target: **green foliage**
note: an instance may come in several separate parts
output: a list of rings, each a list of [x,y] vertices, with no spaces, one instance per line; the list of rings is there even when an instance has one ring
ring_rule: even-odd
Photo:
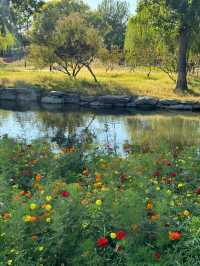
[[[13,35],[14,34],[8,33],[4,34],[0,34],[0,51],[5,51],[7,50],[15,44],[15,39]]]
[[[119,49],[123,49],[124,41],[126,26],[128,20],[129,14],[129,7],[128,2],[120,0],[104,0],[99,4],[98,9],[98,11],[102,18],[105,24],[106,23],[110,28],[104,37],[104,42],[107,49],[110,50],[113,46],[117,46]]]
[[[106,73],[109,70],[113,70],[115,65],[119,65],[121,60],[123,60],[123,54],[120,49],[116,46],[112,46],[110,51],[104,47],[100,48],[98,52],[98,57],[105,66],[106,68]]]
[[[33,53],[40,44],[48,52],[49,50],[49,56],[41,53],[40,61],[44,61],[44,66],[48,61],[50,65],[53,63],[59,66],[57,69],[65,73],[70,77],[75,78],[83,67],[85,67],[90,71],[96,82],[96,78],[90,66],[96,55],[101,44],[101,39],[93,26],[91,26],[91,21],[88,21],[86,13],[88,9],[82,2],[75,1],[71,2],[64,0],[60,2],[53,2],[45,5],[43,10],[36,20],[32,30],[31,35],[34,46],[32,46],[33,50],[30,56],[33,58],[38,55]]]
[[[1,181],[0,194],[0,259],[0,265],[58,265],[106,265],[132,266],[145,265],[198,265],[199,259],[199,182],[198,177],[200,172],[199,157],[195,148],[183,150],[178,146],[170,150],[167,146],[148,152],[142,147],[138,150],[129,151],[129,155],[122,157],[109,152],[91,151],[87,154],[83,153],[81,147],[67,147],[57,153],[53,152],[49,144],[37,141],[31,145],[16,142],[5,137],[0,142],[0,177]],[[175,240],[169,238],[169,232],[181,232],[180,236]],[[108,239],[104,247],[99,244],[102,237]],[[28,169],[29,175],[23,175]]]

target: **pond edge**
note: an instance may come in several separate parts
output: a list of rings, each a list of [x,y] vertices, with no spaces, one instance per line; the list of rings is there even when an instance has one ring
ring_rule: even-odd
[[[37,89],[29,88],[4,88],[0,90],[0,102],[9,101],[16,102],[16,104],[28,104],[32,102],[36,103],[43,106],[47,105],[51,106],[51,109],[55,107],[55,109],[59,106],[76,105],[78,106],[96,109],[112,109],[114,108],[150,110],[160,109],[169,110],[199,111],[200,111],[200,102],[196,101],[188,101],[173,99],[160,99],[155,97],[143,96],[116,95],[91,96],[72,93],[67,93],[60,91],[53,91],[45,92],[41,90]]]

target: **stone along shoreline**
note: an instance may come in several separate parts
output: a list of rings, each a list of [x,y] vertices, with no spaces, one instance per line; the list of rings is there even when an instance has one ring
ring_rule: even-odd
[[[51,107],[55,106],[56,109],[60,105],[76,105],[84,107],[88,107],[98,109],[102,109],[121,108],[151,110],[157,109],[174,110],[196,111],[200,111],[200,102],[194,101],[185,101],[173,99],[160,99],[155,97],[141,96],[115,95],[91,96],[83,95],[72,93],[67,93],[59,91],[51,91],[47,92],[40,90],[36,89],[24,88],[5,88],[0,90],[0,102],[5,101],[10,101],[22,104],[24,103],[26,104],[32,102],[37,103],[41,105],[51,105]]]

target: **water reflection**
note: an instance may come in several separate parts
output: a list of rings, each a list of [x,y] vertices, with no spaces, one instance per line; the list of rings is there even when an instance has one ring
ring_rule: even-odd
[[[121,147],[125,141],[134,144],[139,144],[147,142],[151,143],[151,145],[155,145],[159,143],[166,142],[172,145],[191,145],[200,143],[200,118],[198,114],[190,113],[166,113],[162,112],[156,113],[151,113],[147,112],[143,113],[121,114],[107,114],[95,113],[91,111],[76,110],[70,111],[69,110],[52,112],[43,110],[27,111],[19,111],[15,110],[11,111],[5,110],[0,110],[0,135],[8,134],[8,136],[21,139],[24,139],[30,142],[34,139],[45,138],[55,142],[60,145],[73,136],[77,135],[83,130],[88,129],[95,144],[106,145],[111,144],[114,148]]]

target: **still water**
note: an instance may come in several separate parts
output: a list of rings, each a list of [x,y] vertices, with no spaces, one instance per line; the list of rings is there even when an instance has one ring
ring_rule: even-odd
[[[37,110],[33,111],[30,110],[26,111],[0,109],[0,135],[6,134],[10,137],[26,140],[29,144],[32,140],[40,138],[45,138],[51,141],[59,137],[60,138],[67,137],[73,134],[80,134],[80,132],[86,128],[90,131],[93,137],[93,143],[103,146],[109,144],[121,151],[122,149],[123,143],[128,142],[131,144],[151,143],[152,145],[166,142],[172,145],[182,144],[183,145],[196,145],[200,144],[200,115],[195,113],[155,112],[143,112],[121,113],[101,113],[89,110],[76,110],[54,111]]]

